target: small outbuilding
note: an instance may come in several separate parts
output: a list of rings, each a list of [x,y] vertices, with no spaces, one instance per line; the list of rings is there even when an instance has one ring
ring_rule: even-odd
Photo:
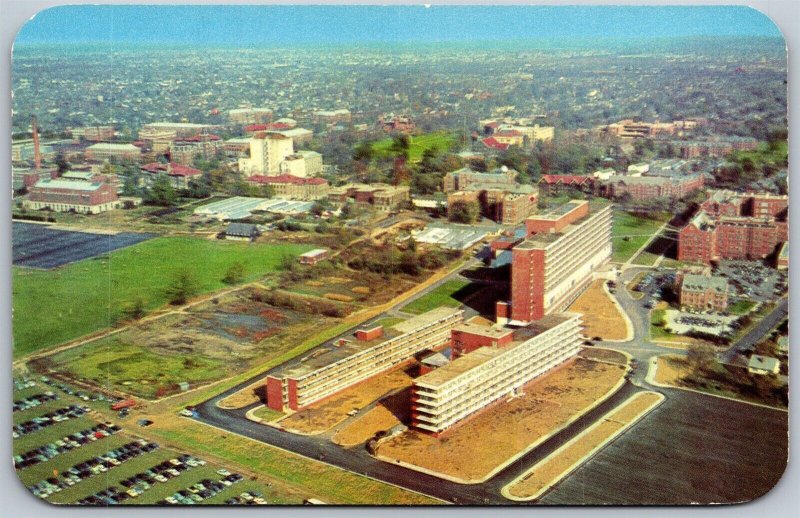
[[[766,375],[771,374],[778,374],[780,370],[780,361],[775,358],[758,355],[752,355],[748,363],[748,372],[752,374]]]
[[[301,264],[314,265],[323,260],[327,259],[330,252],[326,249],[320,248],[322,249],[315,249],[308,252],[304,253],[299,256],[299,260]]]
[[[225,239],[247,241],[252,241],[258,237],[261,233],[256,225],[243,223],[232,223],[225,229]]]

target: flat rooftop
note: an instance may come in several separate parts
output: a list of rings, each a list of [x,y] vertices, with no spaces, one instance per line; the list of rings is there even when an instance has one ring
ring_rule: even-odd
[[[280,378],[300,378],[314,371],[327,366],[414,330],[460,312],[460,309],[440,307],[432,310],[390,327],[384,327],[384,332],[382,336],[373,340],[358,340],[355,336],[355,331],[375,327],[374,322],[369,322],[356,327],[349,333],[341,335],[319,347],[312,350],[307,354],[295,361],[285,364],[270,375]],[[336,346],[341,340],[347,340],[345,344]]]
[[[457,331],[462,331],[477,335],[483,336],[489,338],[501,338],[514,331],[510,328],[489,326],[482,323],[470,322],[466,322],[457,326],[452,330]]]
[[[526,342],[532,338],[576,316],[573,312],[549,315],[522,328],[513,329],[514,338],[511,344],[503,347],[481,347],[435,370],[416,379],[413,383],[435,388],[447,384],[461,375],[506,352]],[[507,332],[513,328],[500,328],[499,330]]]
[[[594,216],[602,209],[611,205],[608,203],[599,203],[595,205],[591,201],[589,204],[589,213],[570,224],[565,226],[560,232],[542,232],[532,235],[514,248],[519,249],[537,249],[551,244],[576,227],[582,224],[590,218]]]

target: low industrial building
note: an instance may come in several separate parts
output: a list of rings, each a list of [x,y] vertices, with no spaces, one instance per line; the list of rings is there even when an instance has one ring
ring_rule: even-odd
[[[476,244],[485,238],[488,234],[487,230],[476,227],[449,225],[430,225],[421,231],[412,233],[414,240],[418,243],[437,245],[445,249],[458,250],[464,250]]]
[[[141,149],[133,144],[101,143],[97,143],[86,148],[85,153],[86,160],[92,160],[101,161],[114,158],[114,159],[136,161],[140,160],[141,156]]]
[[[203,205],[194,209],[194,215],[221,221],[232,221],[244,219],[251,216],[256,211],[290,215],[295,214],[308,213],[313,205],[311,201],[297,201],[275,198],[233,197]]]
[[[357,383],[407,362],[423,351],[440,349],[450,344],[450,330],[463,321],[463,310],[451,308],[438,308],[395,325],[376,339],[363,340],[355,336],[337,339],[324,353],[305,357],[296,362],[288,364],[267,376],[266,383],[267,406],[275,410],[296,410],[333,395]]]

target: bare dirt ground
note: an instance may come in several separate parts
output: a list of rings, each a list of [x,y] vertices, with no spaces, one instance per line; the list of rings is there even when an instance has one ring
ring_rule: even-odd
[[[375,436],[375,434],[382,431],[386,431],[402,423],[399,418],[390,410],[384,406],[378,405],[337,432],[332,439],[334,443],[338,444],[345,447],[351,447],[365,442]]]
[[[390,393],[398,391],[411,386],[412,377],[401,368],[393,371],[376,376],[336,394],[330,398],[314,404],[287,417],[278,422],[281,427],[292,432],[311,435],[325,432],[346,419],[349,411],[361,409]]]
[[[601,348],[588,347],[585,348],[579,353],[580,357],[592,360],[603,361],[623,365],[627,365],[629,359],[623,354],[613,350]]]
[[[643,392],[634,395],[594,425],[584,433],[547,458],[535,465],[527,475],[522,479],[508,487],[508,492],[511,496],[522,499],[534,499],[565,476],[582,462],[588,460],[588,456],[611,440],[619,433],[632,424],[644,412],[659,403],[664,397],[654,392]]]
[[[655,379],[657,383],[666,385],[681,386],[681,380],[692,371],[679,356],[663,355],[658,357],[657,362],[657,369]]]
[[[585,335],[589,337],[598,336],[605,340],[625,340],[627,336],[626,323],[622,314],[603,289],[604,280],[597,280],[570,306],[569,311],[582,313],[585,327]]]
[[[438,438],[414,430],[410,430],[382,442],[376,452],[382,459],[391,462],[397,460],[464,481],[481,481],[497,468],[538,442],[549,436],[583,413],[608,394],[622,379],[626,371],[624,367],[577,358],[571,360],[525,387],[523,395],[491,407],[458,425]]]
[[[245,407],[255,403],[260,402],[265,400],[265,380],[259,380],[251,385],[219,401],[218,406],[225,409],[236,409]]]

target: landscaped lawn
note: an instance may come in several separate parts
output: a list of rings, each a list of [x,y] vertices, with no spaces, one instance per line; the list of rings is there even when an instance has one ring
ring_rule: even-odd
[[[285,254],[296,255],[313,248],[309,245],[289,244],[252,244],[211,240],[189,237],[165,237],[151,240],[96,258],[45,271],[13,267],[14,357],[20,357],[108,327],[122,317],[125,307],[140,298],[149,311],[167,303],[166,290],[178,273],[189,272],[194,276],[199,294],[226,287],[222,280],[231,265],[237,262],[244,264],[246,282],[278,269]]]
[[[756,303],[750,300],[741,300],[729,305],[727,309],[728,312],[737,315],[743,315],[749,312],[754,307]]]
[[[427,134],[410,136],[411,141],[409,148],[409,161],[414,162],[421,160],[424,151],[428,149],[434,149],[442,151],[448,150],[456,140],[453,134],[446,132],[435,132]],[[395,156],[392,147],[394,140],[392,137],[377,141],[373,144],[372,148],[376,155],[385,158]]]
[[[613,250],[612,261],[619,262],[625,262],[633,256],[656,232],[667,219],[656,220],[638,217],[626,212],[615,212],[613,217],[612,234],[612,244]]]
[[[452,307],[457,307],[461,304],[464,297],[472,292],[469,282],[458,280],[449,280],[425,295],[413,301],[402,308],[402,311],[414,314],[421,314],[441,306]]]
[[[286,415],[281,412],[277,411],[265,406],[253,412],[253,416],[258,418],[262,420],[262,422],[272,422]]]
[[[663,326],[659,325],[664,321],[665,313],[665,309],[655,309],[651,311],[651,317],[650,334],[652,340],[666,339],[676,337],[671,333],[667,332]]]

